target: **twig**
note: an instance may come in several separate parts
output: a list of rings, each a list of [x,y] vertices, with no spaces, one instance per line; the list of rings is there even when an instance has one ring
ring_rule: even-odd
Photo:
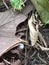
[[[49,51],[49,48],[44,47],[37,43],[37,47],[38,45],[42,51]]]
[[[36,53],[38,51],[34,51],[34,53],[29,57],[33,57]]]
[[[22,29],[21,29],[17,31],[16,30],[16,34],[20,32],[26,31],[28,29],[26,28]]]
[[[3,58],[4,63],[8,65],[12,64],[8,61],[4,59]]]
[[[27,47],[25,47],[25,65],[27,65],[27,58],[26,60],[27,53],[26,55],[27,51]]]
[[[47,45],[41,33],[39,31],[38,33],[39,37],[44,44],[46,48],[47,46]]]
[[[38,58],[44,63],[47,64],[47,62],[39,56],[39,52],[38,54]]]
[[[49,53],[48,55],[47,51],[44,52],[47,54],[47,55],[49,59]]]
[[[5,0],[3,0],[3,4],[5,5],[8,10],[9,8],[5,2]]]

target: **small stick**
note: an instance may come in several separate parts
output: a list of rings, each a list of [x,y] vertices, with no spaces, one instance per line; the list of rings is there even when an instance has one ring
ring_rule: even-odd
[[[4,59],[3,58],[4,63],[8,65],[12,64],[8,61]]]
[[[18,33],[24,31],[26,31],[28,29],[26,28],[22,29],[21,29],[15,32]]]
[[[49,48],[44,47],[37,43],[37,47],[38,45],[42,51],[49,51]]]
[[[5,0],[3,0],[3,4],[5,5],[8,10],[9,8],[5,2]]]
[[[33,57],[36,53],[38,51],[34,51],[34,53],[29,57]]]
[[[47,62],[39,56],[39,52],[38,54],[38,58],[44,63],[47,64]]]
[[[49,59],[49,55],[47,51],[44,52],[47,54],[47,55]]]
[[[27,58],[26,60],[27,56],[27,47],[25,47],[25,65],[27,65]]]
[[[47,46],[47,45],[43,37],[42,38],[42,34],[39,32],[38,31],[39,37],[41,40],[41,42],[42,40],[44,44],[46,48]]]

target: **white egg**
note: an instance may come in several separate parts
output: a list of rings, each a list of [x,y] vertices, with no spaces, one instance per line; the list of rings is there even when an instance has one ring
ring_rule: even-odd
[[[24,44],[20,44],[19,48],[22,49],[24,48]]]

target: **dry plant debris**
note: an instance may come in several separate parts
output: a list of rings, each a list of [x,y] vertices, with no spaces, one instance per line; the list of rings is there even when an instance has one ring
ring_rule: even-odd
[[[15,35],[14,37],[16,38],[17,36],[17,40],[14,40],[17,42],[11,45],[12,46],[8,45],[11,46],[3,52],[0,56],[0,65],[48,65],[49,63],[49,44],[48,44],[43,36],[44,35],[40,32],[44,30],[39,29],[41,28],[42,25],[43,27],[43,23],[41,23],[41,21],[39,17],[37,12],[35,10],[33,11],[31,10],[26,18],[25,16],[21,14],[21,16],[25,17],[24,18],[23,22],[21,18],[21,22],[19,19],[20,23],[19,21],[16,26],[13,28],[17,27],[16,28],[16,33],[14,28]],[[4,26],[3,24],[3,27],[7,28],[5,27],[8,25]],[[2,30],[2,26],[1,28],[0,30]]]

